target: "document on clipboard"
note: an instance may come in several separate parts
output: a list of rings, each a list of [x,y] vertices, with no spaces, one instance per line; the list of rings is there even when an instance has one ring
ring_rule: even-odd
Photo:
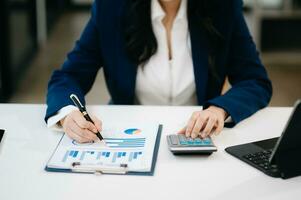
[[[63,135],[59,143],[47,164],[45,168],[46,171],[55,172],[95,173],[106,174],[152,175],[153,175],[157,157],[162,129],[162,125],[154,124],[141,124],[137,125],[131,124],[108,127],[105,127],[101,133],[106,141],[106,146],[100,142],[94,142],[82,144],[78,143],[74,140],[70,139],[66,134]]]

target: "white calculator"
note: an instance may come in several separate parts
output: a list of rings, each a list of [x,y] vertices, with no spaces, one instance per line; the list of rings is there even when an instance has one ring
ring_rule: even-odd
[[[194,139],[185,137],[184,135],[180,134],[177,135],[175,134],[167,136],[167,140],[170,151],[174,154],[209,154],[209,155],[218,150],[217,149],[217,148],[214,144],[211,138],[203,138],[205,139],[198,138]]]

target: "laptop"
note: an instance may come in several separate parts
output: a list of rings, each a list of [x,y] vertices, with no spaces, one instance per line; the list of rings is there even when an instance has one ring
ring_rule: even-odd
[[[301,175],[301,100],[296,102],[296,103],[292,113],[280,137],[239,145],[234,146],[226,148],[225,151],[233,156],[254,167],[266,174],[272,177],[280,177],[284,179],[290,178],[296,176]]]
[[[0,144],[1,142],[4,134],[4,130],[0,129]]]
[[[3,145],[2,143],[4,142],[1,143],[2,140],[4,135],[4,130],[0,129],[0,152],[1,154],[1,150]]]

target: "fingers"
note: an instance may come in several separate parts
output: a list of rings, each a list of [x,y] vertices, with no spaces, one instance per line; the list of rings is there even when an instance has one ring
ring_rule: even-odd
[[[187,136],[185,137],[190,137],[194,127],[199,115],[199,112],[194,112],[191,117],[188,123],[185,134]]]
[[[87,121],[79,111],[74,111],[68,115],[64,120],[61,120],[62,125],[65,132],[69,137],[77,141],[78,142],[82,143],[94,141],[98,139],[95,133],[99,131],[101,131],[101,121],[95,117],[92,117],[92,120],[95,121],[95,125],[92,123]]]
[[[89,140],[80,136],[81,135],[78,135],[74,132],[68,127],[67,126],[64,130],[67,135],[72,139],[80,143],[84,143],[92,141],[90,140]]]
[[[216,123],[217,125],[217,117],[213,115],[211,115],[206,124],[206,126],[203,131],[201,135],[202,139],[203,138],[210,136],[213,132],[213,129],[215,125]]]
[[[70,127],[71,132],[72,131],[79,136],[82,136],[80,137],[84,138],[89,141],[93,141],[97,140],[97,138],[96,134],[92,132],[88,129],[84,129],[80,128],[74,121],[74,124],[70,124],[69,129]]]
[[[201,116],[201,114],[198,118],[197,122],[196,122],[192,132],[191,136],[193,139],[198,137],[199,135],[199,134],[203,128],[205,126],[209,116],[207,115],[205,115]]]
[[[69,125],[70,127],[70,125],[68,117],[66,117],[65,121],[64,119],[64,124],[62,124],[64,132],[72,139],[80,143],[88,142],[87,139],[82,137],[78,135],[70,129]]]
[[[218,134],[221,132],[224,126],[225,113],[227,113],[223,110],[224,109],[211,107],[211,109],[204,110],[199,112],[194,112],[191,117],[188,123],[186,130],[184,128],[178,132],[184,134],[184,131],[186,136],[186,137],[190,137],[195,138],[199,136],[203,138],[211,136],[213,133]]]
[[[177,134],[185,134],[187,127],[186,126],[179,131],[178,132]]]
[[[93,121],[95,126],[100,133],[102,130],[102,122],[96,117],[92,115],[91,114],[91,118]]]
[[[225,124],[224,120],[219,120],[217,124],[216,131],[215,129],[215,134],[218,135],[220,134],[224,126],[224,122]]]
[[[88,129],[94,132],[97,132],[97,129],[94,124],[86,120],[83,115],[79,112],[74,112],[73,118],[72,118],[79,127],[83,129]]]

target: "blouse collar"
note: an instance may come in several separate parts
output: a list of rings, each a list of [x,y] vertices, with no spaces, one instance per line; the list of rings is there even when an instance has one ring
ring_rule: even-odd
[[[162,20],[165,16],[165,13],[159,2],[158,1],[160,0],[151,0],[151,17],[152,21],[158,20]],[[187,0],[181,0],[181,4],[176,17],[175,21],[183,19],[187,19]]]

